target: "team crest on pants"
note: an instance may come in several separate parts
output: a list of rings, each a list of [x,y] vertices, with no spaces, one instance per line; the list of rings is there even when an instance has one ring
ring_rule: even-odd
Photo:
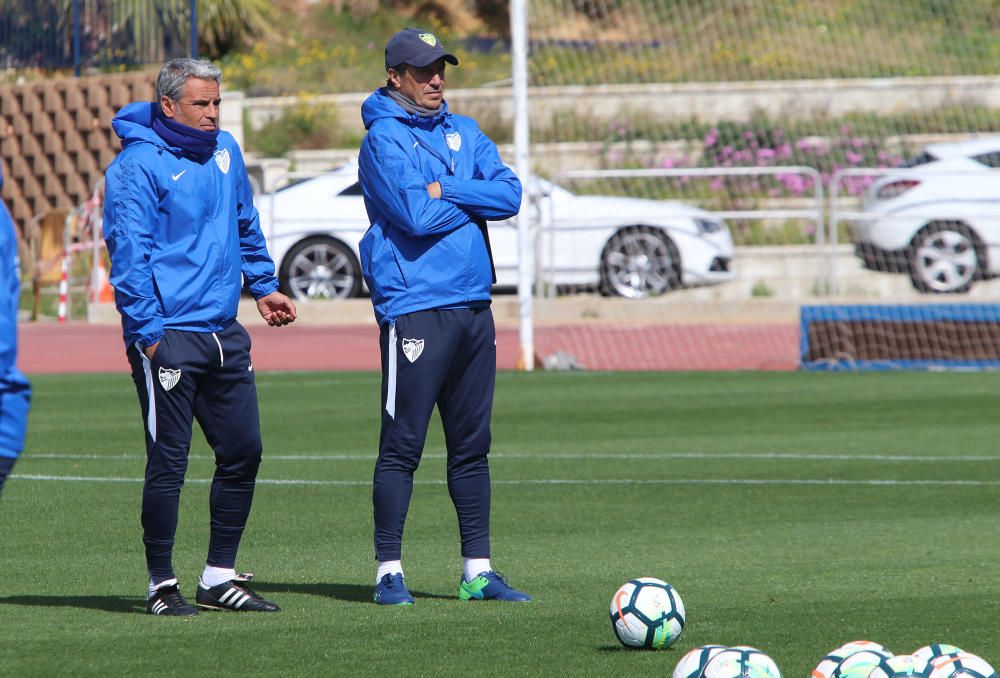
[[[416,361],[422,353],[424,346],[424,339],[412,339],[402,338],[402,350],[407,359],[412,363]]]
[[[171,369],[160,367],[158,373],[158,377],[162,387],[166,391],[171,390],[179,381],[181,374],[181,370],[177,369]]]

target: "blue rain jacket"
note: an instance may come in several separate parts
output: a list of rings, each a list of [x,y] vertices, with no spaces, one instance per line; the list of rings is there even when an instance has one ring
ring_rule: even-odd
[[[489,303],[493,271],[484,233],[486,221],[507,219],[519,213],[522,186],[514,173],[501,162],[496,147],[471,118],[450,113],[445,102],[437,116],[426,119],[406,112],[388,96],[382,87],[367,98],[362,107],[362,118],[367,131],[359,156],[359,178],[371,226],[360,242],[361,265],[379,324],[393,321],[400,315],[433,308],[457,308]],[[442,199],[430,198],[426,186],[438,180],[442,189]]]
[[[16,366],[17,348],[16,322],[20,296],[20,271],[16,236],[11,218],[4,204],[0,200],[0,457],[17,457],[23,449],[31,394],[29,383]]]
[[[145,348],[159,341],[165,328],[198,332],[216,332],[228,326],[236,317],[241,290],[244,284],[256,300],[277,290],[278,283],[259,223],[242,155],[234,138],[226,131],[219,132],[216,151],[209,159],[200,161],[171,146],[151,129],[154,103],[145,102],[126,105],[113,120],[113,128],[122,141],[123,150],[107,169],[104,232],[111,260],[110,282],[114,288],[116,305],[121,315],[125,342]]]

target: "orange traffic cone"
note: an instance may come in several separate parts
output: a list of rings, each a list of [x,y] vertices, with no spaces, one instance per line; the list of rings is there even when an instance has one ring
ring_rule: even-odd
[[[94,270],[92,278],[91,293],[91,302],[109,303],[114,301],[114,292],[109,280],[103,261],[99,259],[97,266]]]

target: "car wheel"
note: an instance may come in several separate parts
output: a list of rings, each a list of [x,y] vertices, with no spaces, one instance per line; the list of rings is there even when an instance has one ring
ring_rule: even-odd
[[[362,280],[360,266],[352,251],[341,242],[325,236],[314,236],[295,244],[284,257],[279,274],[280,287],[284,293],[296,300],[349,298],[360,295]]]
[[[981,245],[972,231],[962,223],[942,222],[928,225],[915,236],[910,246],[909,273],[913,287],[922,293],[963,293],[968,291],[982,269]]]
[[[601,255],[601,294],[638,299],[662,294],[680,286],[680,259],[675,245],[661,230],[643,226],[634,226],[621,229],[608,240]]]

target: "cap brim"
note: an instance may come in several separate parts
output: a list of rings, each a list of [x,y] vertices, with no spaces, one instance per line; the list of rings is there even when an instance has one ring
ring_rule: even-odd
[[[428,55],[429,58],[418,58],[405,62],[414,67],[421,68],[429,65],[442,58],[447,62],[453,65],[457,66],[459,63],[458,59],[452,54],[446,52],[442,54]]]

